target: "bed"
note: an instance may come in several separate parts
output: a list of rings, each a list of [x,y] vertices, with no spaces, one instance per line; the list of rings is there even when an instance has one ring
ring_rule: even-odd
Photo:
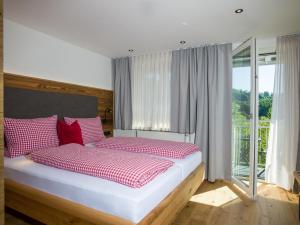
[[[5,178],[32,187],[39,190],[86,206],[130,221],[137,224],[153,209],[200,165],[201,161],[201,152],[197,152],[182,160],[176,160],[175,165],[146,185],[141,188],[131,188],[111,181],[69,171],[55,168],[36,163],[24,156],[20,156],[15,158],[11,158],[5,157],[4,162],[4,168]],[[193,164],[190,163],[192,160]]]
[[[75,224],[132,225],[136,224],[141,225],[166,225],[170,224],[196,191],[203,181],[204,177],[204,165],[201,158],[201,151],[188,156],[184,159],[180,159],[172,160],[176,163],[164,173],[161,174],[149,183],[141,188],[135,189],[110,181],[102,179],[55,168],[39,164],[32,161],[24,156],[20,156],[15,158],[5,158],[4,162],[5,178],[5,204],[6,206],[33,218],[46,224],[60,225],[61,224]],[[34,90],[34,93],[31,92],[26,96],[30,99],[35,94],[35,102],[44,101],[45,96]],[[22,111],[29,110],[19,106],[18,109],[8,108],[12,110],[9,114],[17,113],[16,117],[27,113]],[[81,100],[86,103],[95,104],[93,99],[87,101],[86,96]],[[78,98],[74,95],[67,98],[76,98],[68,102],[76,102]],[[21,100],[17,100],[22,104],[27,104]],[[93,113],[93,107],[87,106],[91,108],[90,112]],[[72,106],[73,112],[77,110]],[[12,95],[15,92],[10,90]],[[53,108],[48,105],[48,109]],[[31,116],[33,106],[31,106]],[[63,109],[68,111],[68,107]],[[66,112],[58,112],[63,114]],[[53,101],[55,105],[55,98]]]
[[[6,206],[11,208],[46,224],[90,224],[131,225],[135,224],[144,225],[153,224],[166,225],[171,223],[196,191],[203,181],[204,165],[202,162],[190,175],[176,186],[178,179],[175,178],[172,183],[168,183],[168,187],[160,190],[160,196],[153,205],[156,206],[144,217],[139,221],[139,219],[146,211],[141,209],[130,214],[132,216],[120,217],[120,214],[125,213],[119,211],[117,216],[107,212],[95,209],[80,203],[78,201],[70,200],[65,197],[59,196],[57,194],[49,193],[33,186],[33,184],[24,184],[7,176],[5,179],[5,202]],[[175,176],[181,171],[174,167],[165,174],[145,187],[145,190],[157,183],[165,176]],[[32,179],[41,185],[45,181],[42,179]],[[125,203],[114,202],[119,206],[124,206]],[[135,197],[139,199],[143,198],[143,194]],[[50,186],[56,186],[53,182],[49,181]],[[10,171],[10,176],[12,176],[12,171]],[[154,197],[151,194],[151,199]],[[171,189],[172,191],[168,193]],[[140,222],[136,223],[134,221]]]

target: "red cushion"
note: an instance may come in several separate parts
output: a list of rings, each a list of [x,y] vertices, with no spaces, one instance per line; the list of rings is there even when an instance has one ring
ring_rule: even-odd
[[[61,120],[59,120],[57,126],[57,131],[59,139],[59,145],[63,145],[72,143],[76,143],[82,145],[83,145],[83,142],[81,129],[79,124],[77,120],[71,124],[70,125]]]
[[[94,143],[103,140],[105,137],[103,132],[102,125],[100,117],[90,118],[74,118],[64,117],[65,122],[68,124],[70,124],[77,120],[80,126],[82,133],[83,143],[85,144]]]
[[[7,149],[10,157],[15,157],[19,155],[23,155],[31,153],[32,151],[39,150],[51,147],[57,147],[59,142],[58,140],[56,128],[57,124],[57,117],[55,114],[54,116],[45,118],[27,119],[20,119],[4,118],[4,131],[7,145]]]

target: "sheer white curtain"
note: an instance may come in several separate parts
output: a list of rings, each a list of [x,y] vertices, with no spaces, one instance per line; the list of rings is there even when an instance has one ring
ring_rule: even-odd
[[[171,52],[163,52],[138,56],[132,57],[132,100],[133,120],[132,129],[157,130],[169,131],[170,127],[170,80],[171,60],[172,56]]]
[[[298,35],[279,37],[277,40],[277,60],[274,87],[272,113],[270,133],[270,137],[268,146],[266,165],[266,181],[272,183],[289,190],[293,185],[293,172],[296,167],[298,149],[299,133],[299,118],[300,68],[300,36]]]

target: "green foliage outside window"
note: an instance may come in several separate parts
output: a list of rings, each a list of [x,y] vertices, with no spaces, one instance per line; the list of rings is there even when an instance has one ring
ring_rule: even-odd
[[[249,91],[233,89],[232,94],[232,108],[233,130],[233,134],[234,144],[237,144],[239,149],[242,149],[239,153],[239,159],[240,165],[249,165],[249,155],[250,133],[250,126],[249,122],[250,118],[250,101],[251,97]],[[259,94],[259,118],[258,141],[258,167],[264,168],[266,160],[266,154],[268,142],[270,121],[271,117],[272,105],[272,93],[264,92]]]

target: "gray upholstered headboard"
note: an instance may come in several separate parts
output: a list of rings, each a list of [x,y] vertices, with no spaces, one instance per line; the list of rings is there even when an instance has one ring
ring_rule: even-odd
[[[25,89],[9,87],[4,87],[4,116],[14,118],[28,118],[45,117],[50,116],[56,114],[61,118],[65,116],[72,117],[95,117],[97,114],[97,107],[98,101],[97,97],[93,96],[71,94],[50,92],[41,91]]]

